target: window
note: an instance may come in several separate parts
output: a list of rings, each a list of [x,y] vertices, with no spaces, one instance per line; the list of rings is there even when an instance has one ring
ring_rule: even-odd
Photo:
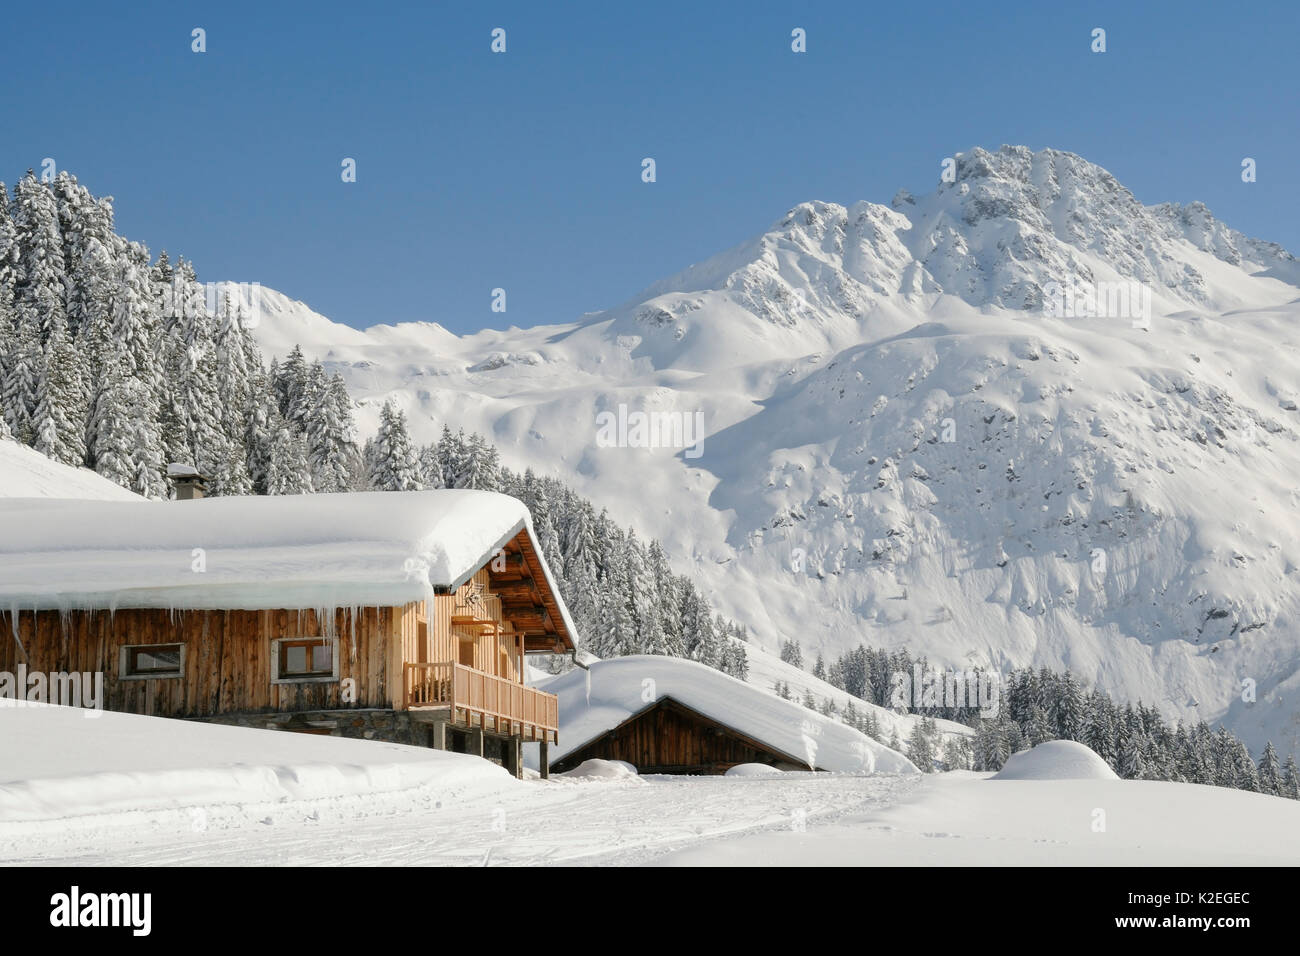
[[[121,649],[120,666],[120,678],[130,680],[178,678],[182,677],[184,664],[184,644],[174,644],[126,646]]]
[[[272,683],[295,683],[339,680],[337,638],[285,638],[272,641]]]

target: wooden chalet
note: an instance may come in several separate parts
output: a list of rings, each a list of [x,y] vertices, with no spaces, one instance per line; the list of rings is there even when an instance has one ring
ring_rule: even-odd
[[[102,673],[105,709],[303,732],[363,737],[479,754],[521,774],[521,743],[540,742],[543,774],[559,729],[558,698],[524,684],[526,655],[573,653],[578,638],[533,533],[527,510],[515,499],[483,491],[429,491],[145,502],[0,500],[0,671]]]

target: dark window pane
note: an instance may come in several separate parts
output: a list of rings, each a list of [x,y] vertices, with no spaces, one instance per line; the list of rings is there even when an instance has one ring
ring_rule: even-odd
[[[141,651],[137,658],[137,668],[141,670],[178,670],[180,665],[180,654],[179,649]]]
[[[293,674],[301,674],[307,671],[307,660],[308,650],[306,646],[300,645],[286,645],[285,650],[285,672]]]
[[[161,645],[159,646],[130,648],[128,652],[127,665],[128,675],[173,674],[180,672],[181,645]]]

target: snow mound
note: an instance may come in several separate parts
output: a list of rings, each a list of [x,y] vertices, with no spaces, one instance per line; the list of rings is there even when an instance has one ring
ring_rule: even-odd
[[[68,498],[131,501],[144,501],[141,497],[88,469],[71,467],[50,459],[33,449],[11,440],[0,440],[0,498]]]
[[[728,769],[724,775],[730,777],[744,777],[748,778],[777,777],[782,776],[783,772],[776,768],[765,764],[753,763],[737,764]]]
[[[592,758],[584,762],[572,770],[559,775],[567,778],[590,779],[625,779],[639,776],[637,769],[631,764],[623,761]]]
[[[399,791],[425,787],[453,788],[465,793],[495,794],[517,783],[502,769],[477,757],[389,743],[292,733],[0,700],[0,826],[94,815],[162,811],[222,805],[275,803]]]
[[[1045,742],[1029,750],[1012,755],[1001,770],[990,779],[997,780],[1077,780],[1081,779],[1114,780],[1120,779],[1101,757],[1085,745],[1073,741],[1057,740]]]
[[[788,756],[792,763],[818,770],[857,773],[916,773],[916,768],[907,758],[846,725],[699,663],[661,656],[635,655],[592,663],[589,670],[578,669],[537,685],[559,697],[560,745],[551,748],[550,762],[554,763],[663,698],[669,698]]]

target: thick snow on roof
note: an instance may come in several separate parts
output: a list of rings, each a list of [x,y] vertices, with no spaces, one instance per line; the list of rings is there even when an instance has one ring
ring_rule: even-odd
[[[907,758],[848,726],[696,662],[669,657],[636,655],[592,663],[589,670],[576,669],[538,685],[559,697],[560,743],[549,751],[552,764],[649,706],[653,701],[667,697],[816,769],[845,772],[916,773],[916,768]]]
[[[138,607],[244,609],[394,606],[426,597],[432,588],[457,587],[521,530],[533,531],[526,507],[516,499],[489,491],[446,490],[122,502],[0,500],[0,608]],[[537,554],[571,633],[575,634],[541,554]]]
[[[111,500],[140,500],[139,496],[88,469],[71,467],[50,459],[33,449],[11,440],[0,440],[0,498],[69,498]]]

